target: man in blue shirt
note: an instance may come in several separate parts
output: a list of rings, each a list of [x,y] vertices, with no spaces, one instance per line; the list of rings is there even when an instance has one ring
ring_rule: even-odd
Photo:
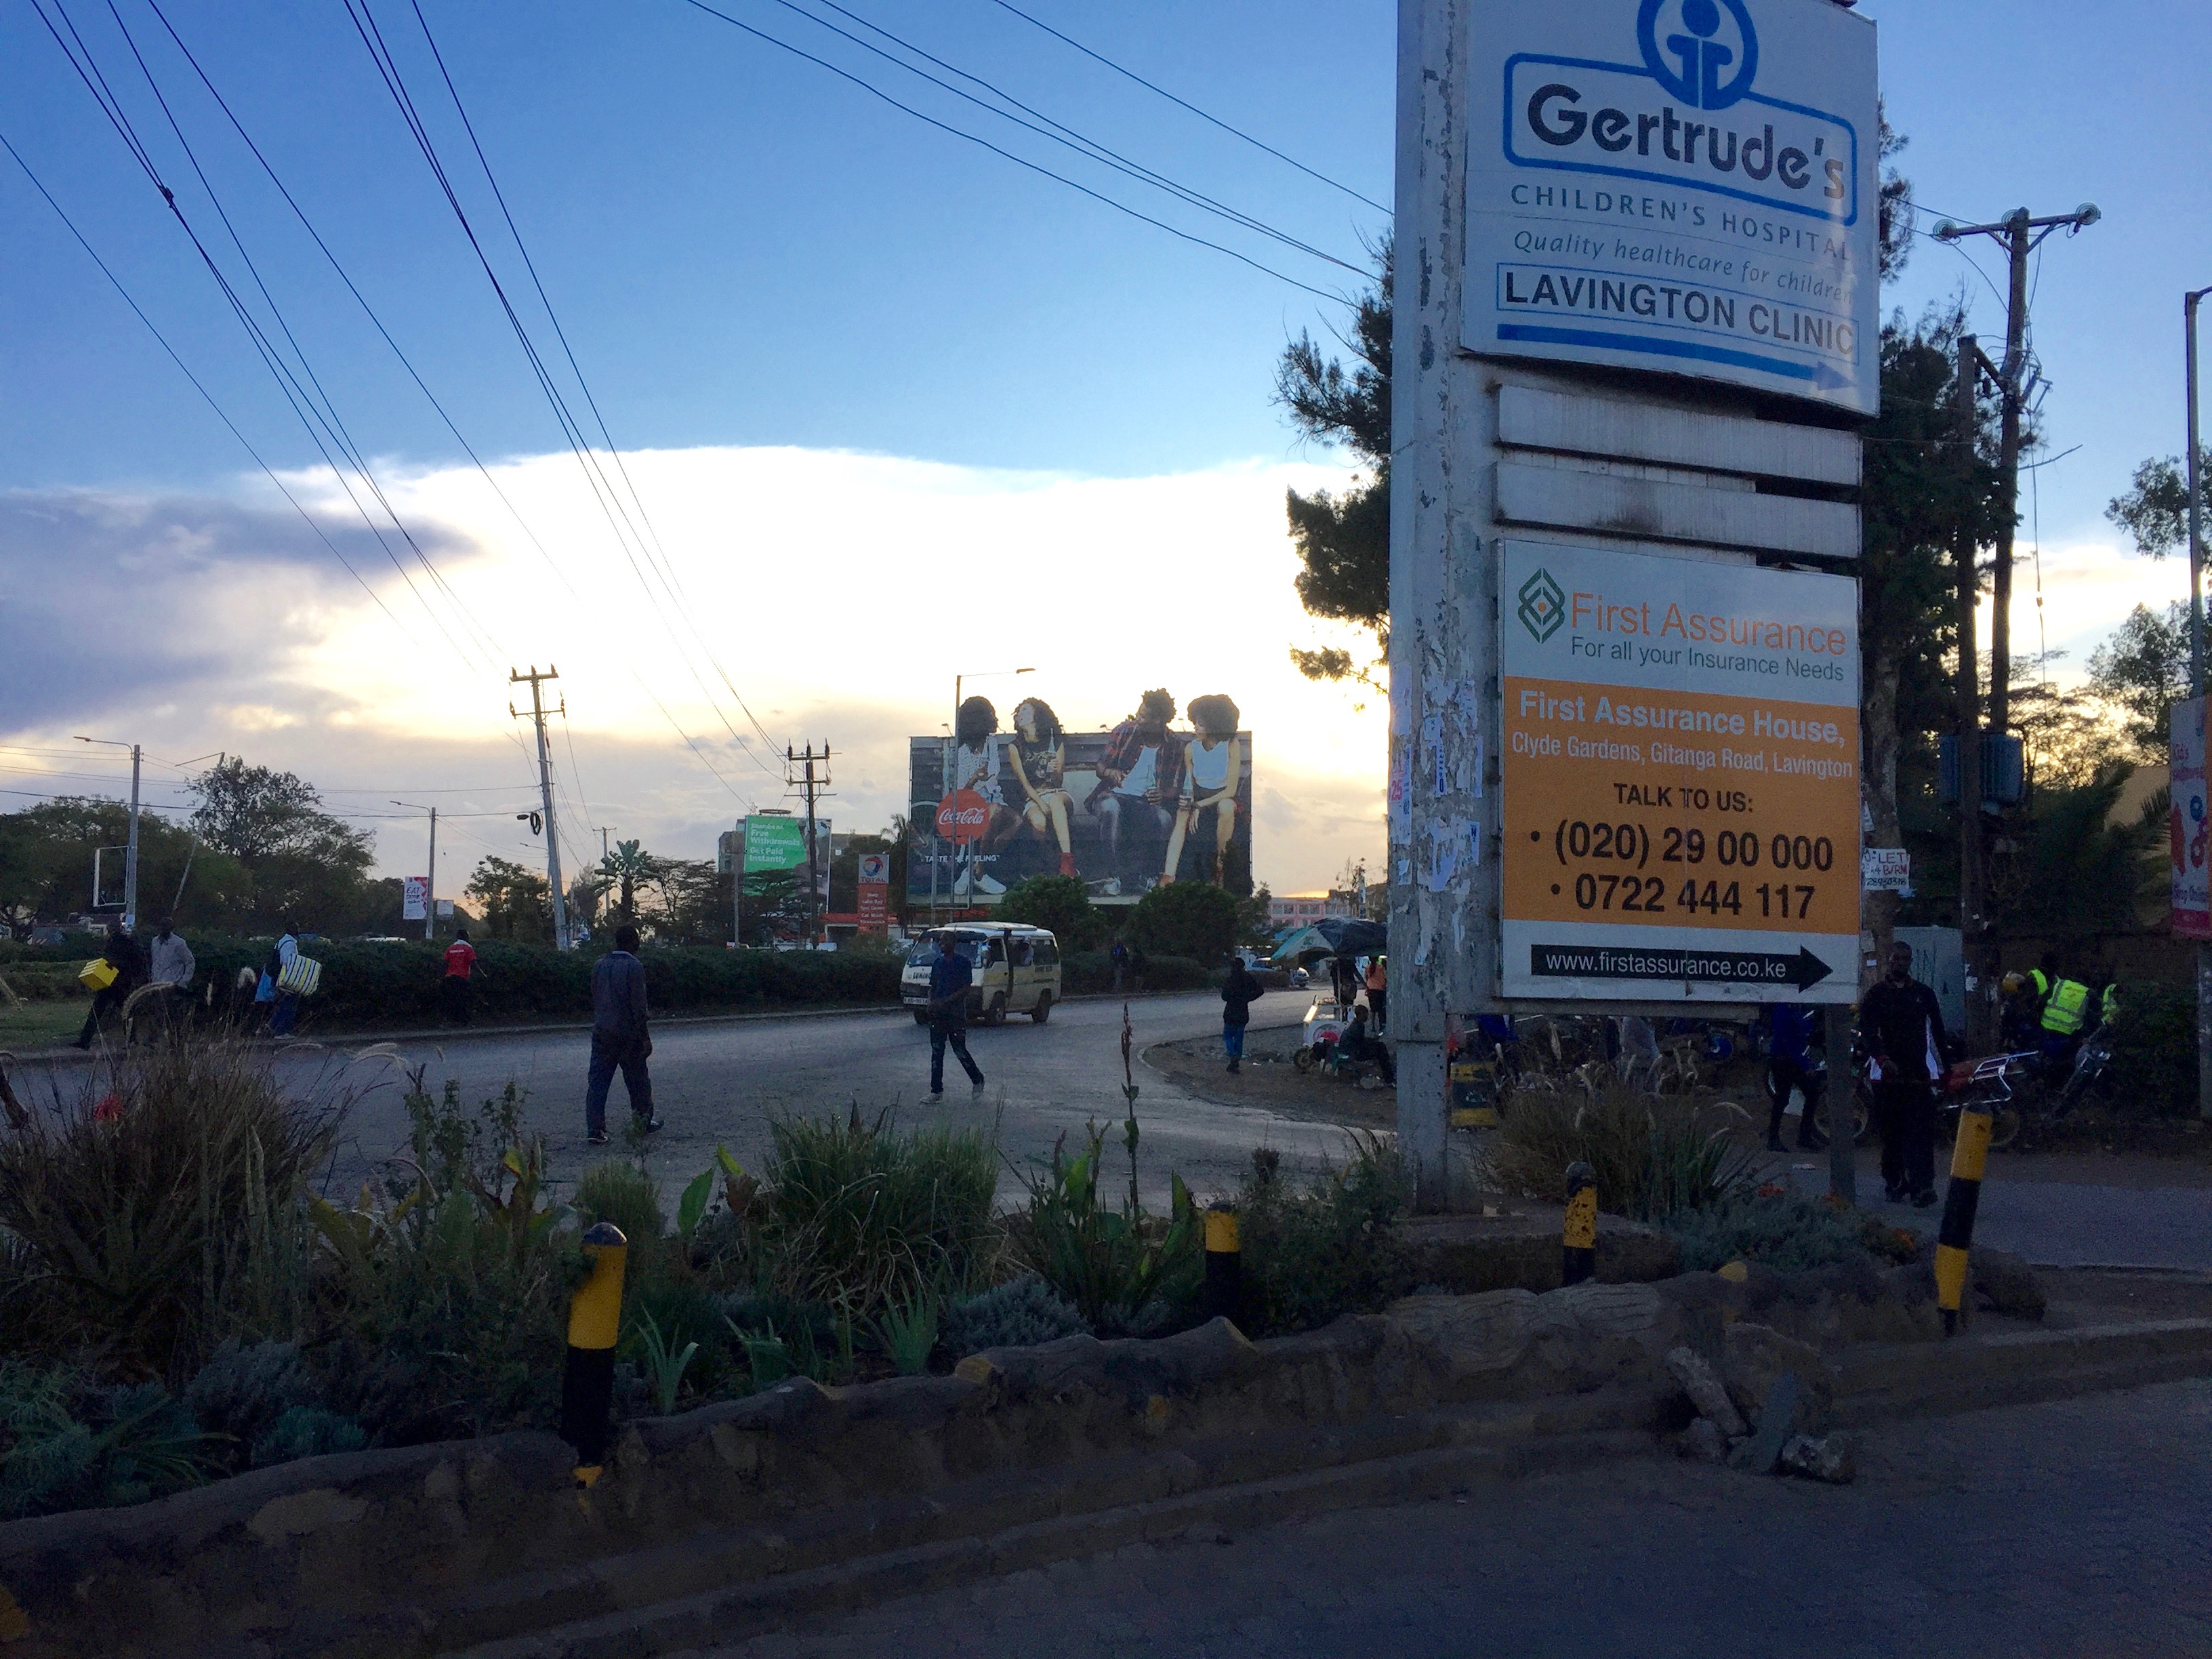
[[[622,1071],[635,1119],[641,1132],[649,1133],[664,1127],[653,1112],[647,1059],[651,1053],[645,970],[635,953],[640,939],[635,927],[618,928],[614,948],[592,966],[592,988],[594,1016],[586,1107],[587,1145],[604,1146],[609,1141],[605,1113],[613,1076],[617,1068]]]
[[[931,969],[929,1002],[931,1039],[931,1091],[927,1098],[930,1104],[942,1102],[945,1048],[950,1045],[970,1079],[974,1094],[980,1098],[985,1090],[985,1079],[966,1046],[967,999],[974,974],[956,936],[945,933],[937,940],[939,957]]]
[[[1809,1052],[1816,1013],[1809,1005],[1778,1003],[1768,1008],[1770,1046],[1766,1082],[1771,1104],[1768,1150],[1778,1153],[1786,1150],[1780,1136],[1785,1110],[1793,1090],[1802,1092],[1805,1103],[1797,1133],[1797,1147],[1814,1151],[1822,1143],[1814,1121],[1823,1085],[1812,1070]]]

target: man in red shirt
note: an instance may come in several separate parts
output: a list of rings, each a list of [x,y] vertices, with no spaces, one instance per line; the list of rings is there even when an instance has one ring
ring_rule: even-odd
[[[465,926],[457,929],[455,939],[444,953],[445,974],[441,985],[442,1007],[445,1018],[453,1023],[465,1024],[470,1021],[471,980],[477,955]]]

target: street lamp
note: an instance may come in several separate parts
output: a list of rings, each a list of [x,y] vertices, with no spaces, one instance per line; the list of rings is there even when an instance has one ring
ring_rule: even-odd
[[[140,790],[142,750],[138,744],[78,736],[76,740],[94,744],[129,748],[131,757],[132,771],[126,854],[125,884],[123,924],[126,931],[136,933],[138,860],[139,855]]]
[[[433,940],[434,936],[434,869],[437,808],[392,799],[389,804],[413,810],[425,811],[428,815],[429,835],[428,874],[426,878],[424,934],[426,941]]]
[[[2191,593],[2191,696],[2204,695],[2204,628],[2203,602],[2203,538],[2199,468],[2198,313],[2201,301],[2212,292],[2212,286],[2185,295],[2186,417],[2186,476]]]

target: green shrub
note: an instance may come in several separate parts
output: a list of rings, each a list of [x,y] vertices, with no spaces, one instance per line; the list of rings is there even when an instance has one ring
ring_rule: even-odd
[[[1034,1346],[1086,1331],[1082,1316],[1036,1273],[1029,1272],[972,1297],[953,1300],[945,1311],[942,1343],[955,1359],[992,1348]]]
[[[1712,1134],[1698,1129],[1692,1108],[1679,1101],[1654,1100],[1609,1079],[1596,1093],[1522,1090],[1507,1097],[1499,1133],[1485,1152],[1487,1179],[1500,1190],[1549,1203],[1565,1202],[1565,1170],[1576,1161],[1587,1162],[1594,1170],[1601,1210],[1651,1221],[1719,1203],[1741,1189],[1752,1177],[1753,1156],[1732,1146],[1725,1131]]]
[[[1783,1273],[1802,1272],[1865,1256],[1859,1220],[1821,1200],[1792,1194],[1740,1194],[1701,1209],[1678,1212],[1662,1224],[1681,1244],[1684,1271],[1711,1271],[1736,1260],[1755,1262]]]
[[[1037,874],[1016,884],[1001,898],[994,912],[994,919],[1044,927],[1055,934],[1063,952],[1091,950],[1104,937],[1107,928],[1105,918],[1091,902],[1086,884],[1079,878]]]
[[[666,1226],[656,1182],[642,1166],[618,1158],[601,1158],[584,1170],[577,1183],[572,1204],[581,1225],[586,1228],[601,1221],[612,1222],[632,1246],[641,1248],[662,1237]]]
[[[1117,1210],[1107,1210],[1098,1197],[1104,1131],[1094,1123],[1086,1126],[1086,1149],[1072,1158],[1056,1144],[1048,1166],[1029,1174],[1030,1201],[1011,1230],[1012,1241],[1022,1259],[1099,1334],[1152,1334],[1182,1316],[1194,1298],[1203,1272],[1203,1255],[1195,1210],[1178,1178],[1172,1218],[1149,1218],[1132,1197]]]
[[[1324,1170],[1303,1193],[1288,1190],[1273,1158],[1260,1157],[1239,1200],[1246,1328],[1254,1335],[1312,1329],[1347,1313],[1376,1311],[1411,1290],[1414,1277],[1409,1255],[1398,1238],[1395,1226],[1408,1204],[1407,1176],[1395,1148],[1370,1133],[1354,1136],[1350,1159],[1341,1167]]]
[[[252,1447],[264,1431],[289,1412],[311,1405],[318,1388],[295,1343],[267,1341],[242,1346],[234,1338],[223,1343],[188,1386],[184,1397],[201,1428],[242,1449]]]
[[[2110,1099],[2121,1112],[2166,1115],[2187,1115],[2197,1112],[2198,1090],[2196,994],[2192,988],[2154,982],[2129,981],[2122,984],[2113,1029]]]
[[[314,1406],[293,1406],[276,1417],[251,1443],[251,1463],[256,1468],[309,1457],[362,1449],[368,1444],[367,1432],[358,1421]]]
[[[835,1118],[782,1118],[771,1124],[772,1149],[759,1200],[756,1249],[764,1282],[794,1299],[836,1304],[848,1320],[874,1314],[890,1299],[925,1288],[963,1288],[976,1281],[999,1245],[1000,1230],[993,1208],[997,1172],[994,1143],[980,1133],[933,1129],[903,1134],[892,1127],[888,1111],[867,1124],[855,1109],[842,1123]]]
[[[1236,945],[1242,913],[1238,900],[1224,888],[1194,881],[1164,884],[1146,894],[1130,912],[1125,934],[1137,948],[1148,953],[1190,958],[1210,966],[1221,964]]]
[[[214,1441],[194,1423],[189,1409],[158,1385],[149,1383],[93,1389],[85,1388],[80,1374],[65,1369],[40,1374],[13,1364],[0,1367],[0,1432],[7,1444],[0,1457],[0,1516],[11,1518],[82,1508],[127,1505],[201,1483],[214,1467]]]
[[[319,1096],[295,1102],[273,1076],[267,1058],[229,1043],[188,1043],[135,1048],[85,1079],[76,1098],[56,1111],[27,1112],[0,1131],[0,1229],[10,1240],[0,1266],[0,1339],[10,1351],[77,1358],[112,1373],[185,1378],[229,1335],[291,1337],[307,1317],[308,1242],[299,1206],[307,1182],[325,1164],[343,1112],[343,1101]]]

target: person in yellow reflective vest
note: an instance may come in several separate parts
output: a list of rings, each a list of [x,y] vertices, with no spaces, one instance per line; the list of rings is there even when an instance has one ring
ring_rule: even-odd
[[[2060,976],[2051,982],[2042,1012],[2040,1044],[2046,1065],[2054,1073],[2069,1063],[2090,1012],[2093,1000],[2090,987],[2081,981]]]

